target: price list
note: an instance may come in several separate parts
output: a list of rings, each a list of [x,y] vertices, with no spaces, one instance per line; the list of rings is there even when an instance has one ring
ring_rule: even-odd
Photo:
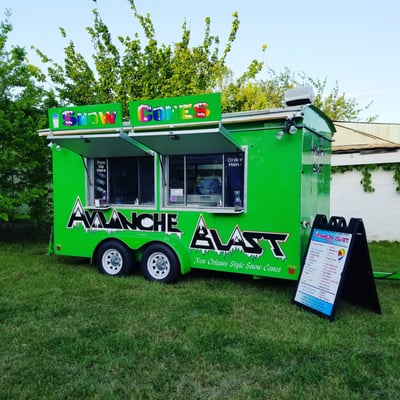
[[[294,300],[319,312],[327,315],[331,314],[341,280],[342,274],[351,240],[352,234],[348,233],[334,232],[321,229],[314,229],[312,235],[297,291]]]

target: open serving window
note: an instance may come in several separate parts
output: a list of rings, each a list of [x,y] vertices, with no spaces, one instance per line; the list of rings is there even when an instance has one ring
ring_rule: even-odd
[[[154,167],[154,157],[145,156],[139,157],[119,157],[97,158],[89,158],[86,160],[87,164],[89,204],[96,206],[105,206],[109,204],[118,205],[129,205],[154,206],[155,200]]]
[[[223,210],[231,209],[237,211],[243,210],[244,206],[245,182],[245,153],[243,148],[233,140],[229,132],[219,122],[217,126],[205,128],[201,126],[190,129],[180,128],[135,132],[134,139],[161,155],[163,167],[165,185],[164,196],[164,206],[184,208],[209,208]]]
[[[242,210],[244,205],[245,183],[245,152],[236,153],[199,154],[183,155],[171,155],[165,157],[164,162],[167,173],[165,196],[167,206],[184,207],[227,208],[231,208],[237,211]]]
[[[153,152],[134,140],[125,133],[121,132],[116,134],[57,135],[52,135],[47,138],[57,145],[83,156],[87,175],[87,206],[104,207],[110,204],[154,206],[155,198],[154,167],[154,157]]]

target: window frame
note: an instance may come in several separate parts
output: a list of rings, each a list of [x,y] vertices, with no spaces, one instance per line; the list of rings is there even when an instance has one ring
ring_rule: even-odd
[[[154,154],[152,155],[124,157],[92,157],[84,159],[86,172],[86,203],[88,208],[106,208],[116,206],[122,208],[130,208],[135,207],[146,208],[150,208],[154,209],[157,203],[157,193],[156,186],[157,188],[156,173],[156,158]],[[110,159],[119,159],[121,158],[128,159],[133,159],[137,162],[137,166],[135,175],[130,182],[135,182],[137,195],[135,201],[129,202],[111,202],[110,199],[111,186],[110,181],[110,166],[109,168]],[[144,167],[139,161],[146,158],[151,159],[153,180],[153,185],[152,190],[153,198],[153,202],[139,202],[141,190],[140,188],[143,183],[140,178],[140,169]],[[106,198],[103,202],[95,197],[95,170],[96,160],[106,160]]]
[[[205,156],[211,156],[222,155],[222,161],[220,165],[222,166],[222,172],[221,176],[222,180],[221,195],[221,199],[222,205],[211,206],[213,205],[190,204],[187,199],[188,193],[187,162],[187,158],[193,156],[199,156],[198,154],[170,155],[164,156],[162,160],[163,180],[164,181],[162,193],[162,209],[181,210],[191,210],[195,211],[202,210],[206,210],[213,213],[242,213],[247,211],[247,183],[248,161],[248,155],[247,146],[243,146],[242,151],[236,153],[243,155],[243,188],[242,186],[243,193],[241,197],[242,202],[241,206],[226,206],[226,183],[227,176],[226,171],[226,156],[229,155],[236,154],[232,152],[216,153],[212,153],[202,154]],[[175,204],[170,201],[171,188],[170,185],[170,161],[171,157],[183,157],[183,169],[184,167],[183,176],[184,181],[183,190],[183,201]]]

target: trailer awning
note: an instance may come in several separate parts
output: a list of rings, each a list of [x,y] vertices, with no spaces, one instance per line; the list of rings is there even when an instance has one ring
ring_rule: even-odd
[[[218,127],[208,128],[163,130],[146,132],[141,131],[134,133],[134,139],[149,148],[162,155],[204,154],[229,153],[243,151],[240,145],[235,142],[228,131],[220,125]]]
[[[116,134],[97,134],[75,135],[51,135],[47,136],[47,139],[63,148],[70,150],[85,157],[101,158],[106,157],[142,156],[151,154],[151,150],[148,149],[140,143],[139,143],[123,132],[120,132]]]

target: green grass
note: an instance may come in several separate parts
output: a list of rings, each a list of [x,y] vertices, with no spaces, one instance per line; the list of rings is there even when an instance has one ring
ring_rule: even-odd
[[[382,311],[381,316],[341,300],[333,323],[291,304],[295,288],[294,283],[272,280],[253,280],[247,277],[194,271],[172,286],[146,282],[139,274],[126,278],[111,278],[102,276],[84,260],[46,255],[47,244],[1,244],[0,253],[0,399],[235,399],[302,399],[306,400],[337,399],[398,399],[400,391],[400,281],[376,280]],[[372,263],[385,271],[399,270],[400,243],[378,242],[370,245]]]

